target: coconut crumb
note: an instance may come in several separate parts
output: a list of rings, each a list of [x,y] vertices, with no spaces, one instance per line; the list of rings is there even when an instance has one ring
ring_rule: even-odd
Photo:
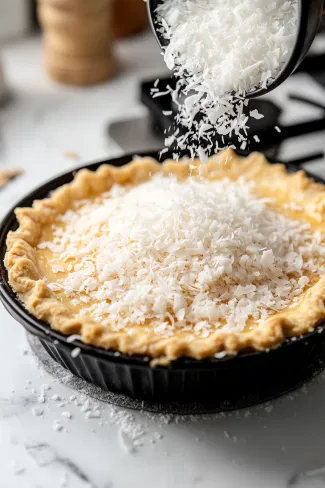
[[[11,169],[7,168],[9,169],[0,169],[0,188],[2,188],[11,180],[22,174],[23,171],[20,169]]]
[[[65,151],[64,156],[65,158],[69,159],[78,160],[80,159],[80,155],[77,152],[73,151]]]

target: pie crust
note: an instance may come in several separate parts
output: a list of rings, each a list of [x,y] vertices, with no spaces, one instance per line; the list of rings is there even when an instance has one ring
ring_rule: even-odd
[[[5,265],[8,271],[10,284],[28,311],[39,319],[47,323],[55,330],[67,335],[79,334],[84,343],[132,355],[136,354],[157,358],[171,360],[185,356],[200,359],[213,356],[223,351],[229,355],[233,355],[243,350],[265,350],[279,346],[288,337],[296,337],[311,331],[325,319],[325,276],[321,276],[316,283],[305,292],[301,301],[295,306],[269,316],[263,324],[244,332],[227,332],[220,330],[213,332],[206,338],[195,338],[189,342],[184,336],[160,337],[153,332],[139,329],[131,336],[125,330],[113,331],[86,317],[77,317],[70,306],[59,301],[46,284],[37,261],[36,248],[39,242],[42,229],[70,207],[71,202],[99,195],[111,188],[114,183],[136,185],[149,179],[153,173],[173,174],[182,180],[191,174],[210,179],[221,179],[225,177],[235,180],[241,177],[255,182],[261,195],[274,197],[278,203],[295,202],[304,208],[301,219],[309,222],[315,230],[325,231],[325,186],[314,182],[301,171],[289,175],[284,165],[269,164],[261,154],[253,153],[247,158],[240,157],[230,149],[210,159],[206,166],[198,160],[187,162],[176,162],[169,160],[161,164],[150,158],[140,158],[120,168],[104,165],[95,172],[83,169],[77,173],[72,183],[63,186],[52,193],[50,197],[43,200],[35,201],[32,208],[16,208],[16,214],[19,225],[17,231],[8,233]]]

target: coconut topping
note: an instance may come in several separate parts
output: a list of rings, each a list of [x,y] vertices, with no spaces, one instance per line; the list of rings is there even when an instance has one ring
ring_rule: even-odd
[[[179,330],[185,330],[189,337],[208,337],[214,330],[241,331],[253,321],[263,322],[269,315],[296,303],[308,285],[312,275],[324,273],[323,263],[325,254],[321,234],[313,231],[309,224],[290,219],[272,209],[272,201],[257,197],[254,184],[241,179],[235,182],[226,179],[219,181],[199,180],[191,177],[179,182],[176,177],[157,174],[149,181],[133,187],[114,185],[110,191],[92,200],[76,202],[52,227],[50,240],[40,242],[39,249],[49,249],[52,254],[49,262],[56,274],[56,281],[47,283],[54,293],[66,295],[79,313],[117,330],[127,327],[131,333],[134,326],[150,327],[156,334],[169,337]],[[64,266],[65,273],[57,272],[59,266]]]

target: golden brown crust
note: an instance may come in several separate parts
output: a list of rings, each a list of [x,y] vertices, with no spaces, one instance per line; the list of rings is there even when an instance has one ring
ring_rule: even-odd
[[[283,165],[270,165],[261,154],[253,153],[247,158],[240,158],[230,149],[210,159],[207,166],[197,161],[175,163],[174,161],[167,161],[161,165],[149,158],[138,159],[120,168],[103,165],[95,173],[85,169],[79,171],[71,184],[65,185],[57,190],[48,198],[41,201],[35,201],[32,208],[17,209],[16,213],[19,224],[17,231],[8,234],[5,262],[9,275],[10,284],[26,307],[33,315],[49,324],[52,328],[65,334],[80,333],[83,342],[107,349],[112,349],[128,354],[136,354],[173,359],[184,356],[200,359],[212,356],[221,351],[233,355],[244,349],[263,350],[279,346],[286,337],[298,336],[312,330],[325,319],[325,277],[321,277],[316,284],[309,289],[300,304],[274,315],[252,330],[244,333],[216,331],[207,338],[196,338],[190,342],[185,338],[173,336],[168,338],[163,338],[145,330],[138,330],[130,336],[125,330],[114,332],[86,317],[76,318],[71,308],[58,301],[54,294],[44,282],[37,264],[35,248],[39,241],[42,226],[51,222],[60,214],[66,211],[74,200],[85,199],[109,190],[114,183],[125,184],[138,184],[148,179],[153,173],[175,174],[181,179],[191,175],[199,174],[210,179],[218,179],[226,175],[233,180],[242,176],[257,183],[257,187],[266,194],[276,196],[278,200],[297,202],[304,207],[304,216],[314,223],[325,224],[324,214],[325,202],[325,186],[312,181],[301,171],[289,175]]]

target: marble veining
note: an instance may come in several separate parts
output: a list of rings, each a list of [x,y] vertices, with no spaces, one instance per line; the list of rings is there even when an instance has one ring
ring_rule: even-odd
[[[72,473],[75,477],[83,482],[88,484],[89,488],[98,488],[98,485],[94,484],[87,475],[82,468],[78,466],[75,462],[70,459],[66,457],[62,457],[57,453],[53,447],[46,443],[36,443],[34,444],[26,444],[25,446],[26,450],[31,456],[35,461],[39,467],[45,467],[56,463],[66,468],[67,473]]]
[[[5,419],[10,417],[19,415],[24,412],[26,408],[30,408],[36,405],[37,403],[35,396],[30,395],[22,396],[16,396],[14,392],[12,397],[6,398],[0,398],[0,419]]]
[[[299,471],[292,476],[289,480],[287,485],[290,487],[301,486],[302,483],[307,482],[309,481],[307,480],[318,480],[325,484],[325,466],[322,466],[317,468],[311,469],[304,471]]]

